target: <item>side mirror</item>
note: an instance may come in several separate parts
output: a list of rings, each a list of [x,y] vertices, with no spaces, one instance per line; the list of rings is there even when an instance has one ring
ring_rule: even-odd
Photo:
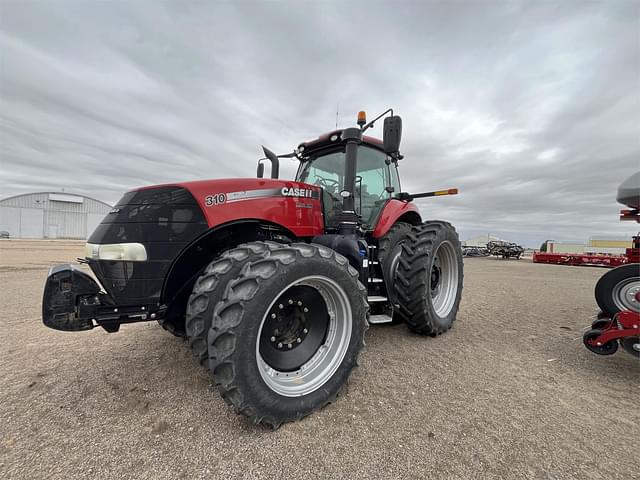
[[[261,162],[259,162],[257,168],[257,178],[263,178],[264,174],[264,164]]]
[[[395,154],[399,152],[402,132],[402,121],[400,116],[392,116],[384,118],[383,131],[383,145],[384,151],[388,154]]]

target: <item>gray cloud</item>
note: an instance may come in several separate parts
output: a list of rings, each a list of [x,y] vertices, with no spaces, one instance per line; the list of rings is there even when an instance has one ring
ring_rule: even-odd
[[[583,240],[592,235],[630,235],[635,227],[617,222],[616,186],[640,166],[640,41],[638,35],[640,8],[637,2],[390,2],[244,3],[125,1],[30,2],[6,0],[0,16],[0,196],[62,188],[114,202],[127,189],[141,185],[190,179],[253,176],[260,143],[282,153],[334,126],[336,105],[340,105],[340,126],[352,124],[357,111],[364,108],[371,115],[392,105],[404,120],[402,176],[406,191],[459,186],[462,195],[418,202],[425,217],[451,219],[465,236],[489,232],[533,245],[546,238]],[[282,174],[292,176],[296,163],[285,163]]]

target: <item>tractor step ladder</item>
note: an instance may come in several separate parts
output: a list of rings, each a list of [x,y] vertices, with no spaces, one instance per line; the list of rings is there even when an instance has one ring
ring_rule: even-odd
[[[368,303],[382,302],[386,302],[388,299],[388,298],[384,296],[370,295],[367,299]]]
[[[383,324],[392,322],[392,316],[384,314],[369,315],[369,324]],[[388,302],[388,298],[386,296],[378,295],[369,295],[367,299],[369,304],[376,304]],[[368,279],[369,285],[374,284],[385,282],[382,278],[378,278],[371,275]],[[369,258],[377,258],[377,254],[375,253],[376,245],[369,245]],[[377,260],[368,260],[368,266],[379,265]]]
[[[370,315],[369,319],[369,323],[372,324],[378,324],[391,323],[393,318],[388,315],[383,314],[379,314],[377,315]]]

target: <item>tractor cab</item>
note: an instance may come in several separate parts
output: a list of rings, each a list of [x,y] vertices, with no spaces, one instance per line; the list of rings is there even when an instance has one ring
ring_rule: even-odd
[[[345,192],[346,144],[341,141],[342,129],[322,136],[313,141],[301,144],[298,148],[300,163],[295,180],[321,187],[325,222],[325,229],[336,230],[339,225],[343,204],[342,192]],[[363,228],[372,231],[384,206],[392,197],[395,192],[400,192],[400,183],[397,168],[397,160],[389,156],[382,148],[382,142],[372,137],[364,137],[358,149],[358,159],[356,169],[354,196],[355,211]]]
[[[402,157],[399,152],[402,125],[401,118],[393,115],[393,110],[389,109],[367,124],[365,111],[358,112],[358,128],[350,128],[335,130],[320,136],[316,139],[300,144],[293,154],[276,155],[263,146],[265,157],[258,162],[257,176],[261,178],[264,174],[264,165],[262,161],[267,159],[271,161],[271,178],[278,178],[279,168],[279,158],[287,158],[296,157],[300,162],[295,181],[318,186],[322,189],[324,224],[327,232],[352,232],[354,224],[366,231],[374,230],[383,207],[395,196],[400,194],[400,182],[396,164]],[[383,141],[362,134],[389,113],[392,115],[384,119]]]

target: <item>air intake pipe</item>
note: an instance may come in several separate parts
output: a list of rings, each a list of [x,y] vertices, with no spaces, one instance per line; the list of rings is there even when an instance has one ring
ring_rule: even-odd
[[[357,225],[358,219],[355,209],[355,187],[357,168],[357,161],[358,149],[362,139],[362,131],[358,128],[348,128],[343,130],[342,137],[346,142],[345,151],[345,172],[344,189],[341,193],[343,200],[343,207],[340,224],[340,231],[342,234],[353,233]]]
[[[278,156],[266,147],[262,146],[262,148],[266,158],[271,161],[271,178],[275,179],[279,178],[279,161]],[[264,165],[260,162],[258,165],[257,176],[258,178],[262,178],[264,174]]]

